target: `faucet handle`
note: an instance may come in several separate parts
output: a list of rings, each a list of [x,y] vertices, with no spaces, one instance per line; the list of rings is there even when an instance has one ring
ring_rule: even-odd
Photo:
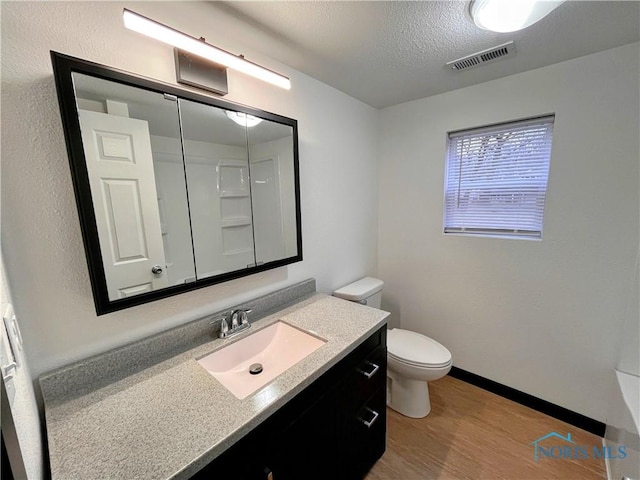
[[[217,317],[210,320],[209,323],[210,325],[214,325],[219,322],[224,321],[226,322],[227,318],[226,314],[221,316]]]
[[[244,326],[245,325],[249,323],[247,314],[253,311],[252,310],[252,309],[241,310],[241,322]]]
[[[227,317],[223,315],[223,316],[216,318],[209,322],[211,326],[217,324],[215,323],[220,323],[220,330],[219,337],[222,338],[226,335],[229,329],[228,323],[227,321]]]
[[[237,310],[233,312],[231,318],[231,328],[234,329],[238,327],[238,315],[239,311]]]

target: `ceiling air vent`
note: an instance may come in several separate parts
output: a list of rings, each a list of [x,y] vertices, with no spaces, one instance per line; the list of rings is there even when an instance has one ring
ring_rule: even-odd
[[[462,70],[466,69],[504,58],[514,56],[516,53],[514,42],[512,41],[488,49],[445,63],[454,70]]]

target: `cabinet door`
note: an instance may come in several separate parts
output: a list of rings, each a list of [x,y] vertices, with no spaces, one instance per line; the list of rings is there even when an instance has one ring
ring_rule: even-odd
[[[274,442],[270,449],[269,456],[269,466],[273,471],[273,480],[323,480],[337,478],[335,460],[337,453],[335,434],[338,420],[337,409],[337,397],[335,392],[324,397],[292,423],[278,438],[273,438]]]
[[[254,438],[246,438],[241,440],[232,448],[227,451],[211,463],[194,475],[190,480],[270,480],[269,474],[269,470],[266,466],[267,463],[264,456],[265,446],[256,443]]]

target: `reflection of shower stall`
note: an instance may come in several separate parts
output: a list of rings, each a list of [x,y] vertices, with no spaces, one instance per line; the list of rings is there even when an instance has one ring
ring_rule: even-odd
[[[188,211],[186,193],[182,184],[178,184],[174,179],[184,175],[180,143],[176,140],[155,136],[153,140],[155,169],[162,230],[171,284],[194,281],[192,249],[196,255],[197,278],[201,279],[244,268],[255,263],[253,244],[253,233],[248,166],[245,149],[191,141],[187,141],[189,153],[186,157],[190,205]]]
[[[186,159],[188,165],[187,169],[193,240],[196,262],[197,277],[201,279],[227,272],[245,268],[255,263],[248,165],[246,159],[225,158],[216,160],[209,158],[188,155]]]
[[[287,202],[293,205],[293,201],[281,192],[281,187],[293,191],[289,186],[293,174],[288,165],[292,163],[285,154],[292,148],[284,140],[253,145],[251,149],[251,163],[247,159],[247,149],[242,147],[187,140],[185,157],[188,188],[189,210],[184,186],[178,192],[175,179],[184,174],[179,140],[152,136],[153,152],[158,190],[158,203],[170,285],[194,281],[192,250],[195,254],[197,278],[201,279],[281,259],[295,254],[295,235],[288,241],[286,218],[294,219],[294,213],[287,211]],[[295,232],[295,225],[289,227]]]
[[[204,278],[284,258],[283,224],[282,217],[278,155],[265,158],[260,158],[248,164],[246,159],[225,158],[214,161],[210,159],[197,161],[192,155],[187,157],[193,237],[198,278]]]
[[[277,155],[269,157],[252,160],[250,164],[251,176],[251,200],[253,211],[255,247],[256,260],[258,264],[264,263],[284,258],[284,238],[280,189],[279,159]]]
[[[220,222],[222,254],[226,259],[225,263],[230,262],[236,269],[250,266],[255,263],[254,250],[254,242],[251,211],[251,190],[249,184],[249,169],[246,161],[237,161],[223,160],[218,163],[217,170],[218,191],[220,206]]]

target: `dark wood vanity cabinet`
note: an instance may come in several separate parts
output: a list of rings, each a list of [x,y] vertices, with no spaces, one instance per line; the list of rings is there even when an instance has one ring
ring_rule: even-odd
[[[386,325],[370,336],[346,357],[192,478],[201,479],[270,479],[274,480],[329,479],[361,479],[384,452],[386,433]]]

